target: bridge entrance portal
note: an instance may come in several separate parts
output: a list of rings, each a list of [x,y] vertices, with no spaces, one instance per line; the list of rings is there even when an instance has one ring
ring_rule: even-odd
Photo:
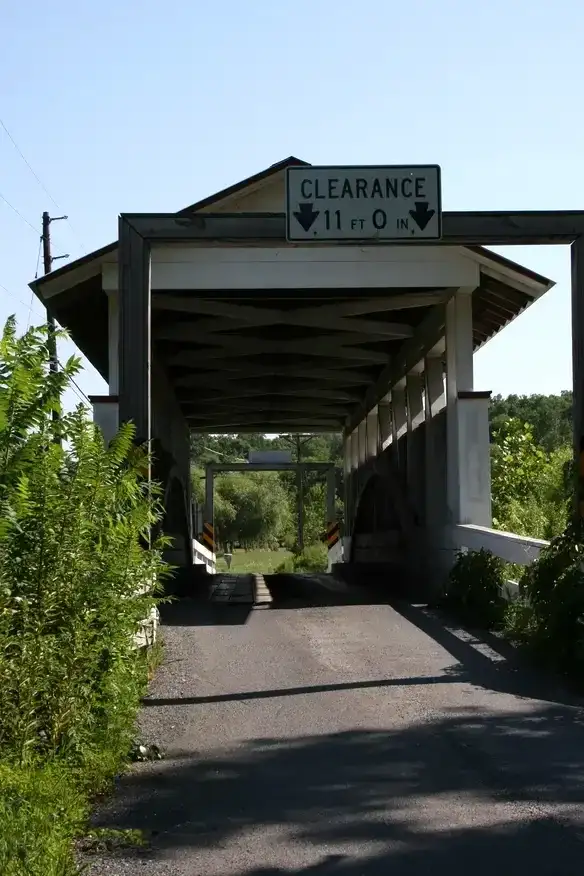
[[[134,420],[138,441],[157,439],[170,460],[164,471],[181,485],[190,508],[190,432],[219,433],[343,432],[344,438],[345,539],[343,560],[353,557],[351,539],[357,535],[359,563],[368,561],[361,531],[370,499],[380,510],[385,492],[392,497],[393,514],[408,522],[405,563],[422,559],[425,573],[448,563],[456,544],[458,527],[491,527],[488,409],[490,393],[474,386],[473,354],[554,284],[548,279],[485,249],[484,245],[571,243],[573,274],[575,448],[584,448],[584,213],[441,213],[441,227],[432,216],[440,205],[395,178],[399,198],[417,192],[396,240],[379,232],[366,238],[322,234],[318,223],[354,221],[359,216],[325,201],[316,203],[319,193],[329,199],[345,188],[311,186],[309,198],[286,211],[285,174],[290,167],[299,179],[317,179],[304,162],[291,158],[174,214],[121,214],[118,241],[30,283],[33,289],[108,383],[109,395],[93,398],[95,418],[109,437],[120,421]],[[357,193],[357,178],[370,180],[362,191],[369,197],[376,193],[376,178],[346,174]],[[193,534],[190,514],[181,526],[171,514],[177,540]],[[308,229],[291,240],[290,209]],[[376,485],[368,494],[363,485],[375,469]]]

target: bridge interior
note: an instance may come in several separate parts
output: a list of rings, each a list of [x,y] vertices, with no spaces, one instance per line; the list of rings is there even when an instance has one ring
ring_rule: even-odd
[[[155,474],[166,484],[173,535],[183,540],[184,563],[192,562],[191,542],[189,432],[218,433],[343,431],[345,438],[345,563],[387,563],[426,552],[447,520],[491,526],[487,412],[490,393],[474,389],[472,354],[551,287],[551,281],[480,246],[293,245],[281,240],[216,239],[152,245],[148,324],[151,420],[147,428],[162,450]],[[132,373],[143,373],[124,347],[128,332],[120,304],[118,244],[113,243],[30,284],[108,383],[109,395],[94,398],[94,416],[108,436],[121,419],[134,418],[128,381]],[[283,209],[285,167],[303,162],[291,158],[176,214],[178,222],[199,216],[226,218],[281,214]]]

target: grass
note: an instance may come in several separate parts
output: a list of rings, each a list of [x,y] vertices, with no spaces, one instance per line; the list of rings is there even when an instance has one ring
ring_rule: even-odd
[[[287,558],[291,556],[290,552],[284,549],[276,551],[264,550],[237,550],[233,553],[233,557],[230,572],[235,574],[252,573],[258,573],[269,574]],[[217,572],[223,572],[227,571],[227,565],[222,554],[217,554]]]

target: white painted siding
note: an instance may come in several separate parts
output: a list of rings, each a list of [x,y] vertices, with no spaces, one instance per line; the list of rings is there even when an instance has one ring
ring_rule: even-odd
[[[196,246],[188,245],[154,246],[152,252],[152,288],[169,290],[258,289],[336,288],[353,289],[375,288],[392,289],[472,286],[479,283],[479,268],[477,263],[463,255],[460,249],[432,247],[357,247],[319,246],[312,247],[290,246],[245,247],[237,246]],[[117,289],[118,280],[117,267],[106,265],[103,269],[103,289],[108,290]]]

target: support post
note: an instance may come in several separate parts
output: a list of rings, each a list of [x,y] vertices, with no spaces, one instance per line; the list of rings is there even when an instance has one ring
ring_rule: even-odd
[[[344,473],[346,477],[350,474],[352,467],[352,446],[353,434],[349,434],[344,437],[343,446],[343,455]]]
[[[383,451],[392,438],[391,405],[389,402],[380,402],[378,406],[379,431],[380,449]]]
[[[303,469],[299,466],[296,477],[297,485],[297,501],[298,505],[297,509],[298,517],[298,546],[299,550],[303,550],[304,545],[304,541],[303,537],[304,533],[304,484]]]
[[[424,468],[422,455],[416,453],[419,436],[415,435],[416,427],[421,423],[423,416],[423,379],[421,374],[409,374],[406,378],[407,420],[406,482],[411,505],[418,514],[423,513],[424,491],[422,480]]]
[[[580,526],[584,525],[584,237],[579,237],[571,244],[571,303],[572,337],[573,399],[573,442],[576,479],[575,500],[575,510]]]
[[[365,418],[358,424],[358,436],[359,458],[359,465],[361,466],[365,464],[367,457],[367,422]]]
[[[107,292],[108,300],[108,378],[109,394],[113,396],[117,396],[119,389],[119,331],[120,327],[118,290],[111,290]]]
[[[377,408],[375,408],[367,415],[366,422],[367,444],[367,459],[376,459],[378,452],[378,417]]]
[[[472,290],[461,289],[447,303],[446,312],[447,438],[447,498],[450,522],[455,523],[461,522],[461,480],[462,472],[461,459],[464,449],[460,443],[458,392],[473,392],[473,346],[472,323]]]
[[[351,434],[351,443],[350,447],[351,455],[351,472],[355,472],[358,468],[360,459],[359,454],[359,438],[358,429],[355,429]]]
[[[428,357],[425,361],[425,428],[426,432],[425,451],[425,503],[426,525],[429,531],[443,523],[443,513],[445,505],[445,499],[442,488],[443,480],[441,468],[443,464],[441,460],[440,449],[438,445],[437,423],[433,420],[445,404],[444,379],[442,358],[434,357]]]
[[[205,485],[205,497],[204,516],[202,528],[202,539],[203,543],[212,553],[216,553],[216,543],[214,529],[214,473],[208,464],[206,468]]]
[[[151,437],[151,285],[150,278],[151,270],[150,247],[147,242],[122,215],[119,221],[119,422],[134,421],[137,443],[149,442]]]
[[[351,511],[350,505],[351,499],[351,488],[353,444],[354,436],[352,432],[344,437],[343,448],[343,461],[344,465],[343,476],[343,494],[344,510],[345,532],[350,527]]]
[[[396,469],[403,470],[405,459],[405,454],[403,448],[403,443],[400,451],[399,439],[405,434],[407,427],[406,398],[405,387],[397,386],[391,390],[392,420],[392,442],[394,446],[394,458]]]
[[[327,517],[327,524],[330,524],[336,520],[336,473],[334,467],[332,467],[327,471],[326,478],[326,495]]]

